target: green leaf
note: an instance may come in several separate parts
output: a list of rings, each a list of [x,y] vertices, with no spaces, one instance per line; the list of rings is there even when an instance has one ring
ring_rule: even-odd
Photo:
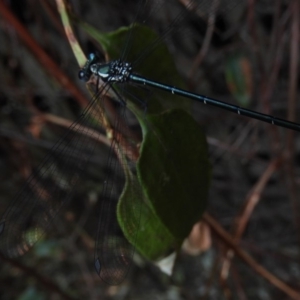
[[[126,184],[118,205],[118,218],[125,235],[134,246],[146,257],[151,260],[156,260],[166,255],[179,246],[191,230],[193,225],[200,219],[205,209],[208,195],[210,176],[210,165],[207,157],[207,145],[205,137],[200,127],[189,114],[182,110],[173,110],[158,115],[154,115],[148,118],[148,127],[144,122],[143,132],[144,138],[139,159],[137,165],[138,178],[128,171]],[[138,230],[138,236],[134,235]]]
[[[200,127],[189,114],[182,110],[172,110],[159,115],[152,116],[148,118],[150,125],[148,129],[144,128],[144,140],[142,145],[140,158],[137,167],[138,175],[144,191],[154,211],[175,238],[179,239],[183,239],[188,235],[191,230],[193,225],[200,219],[206,207],[210,178],[210,165],[208,160],[207,145],[205,136]]]
[[[234,55],[236,56],[231,56],[227,58],[225,73],[227,85],[230,91],[236,100],[241,106],[245,107],[249,106],[252,94],[252,77],[251,66],[246,56],[238,55]]]
[[[168,230],[163,224],[160,219],[151,209],[150,204],[144,195],[141,187],[136,176],[130,173],[127,178],[125,187],[119,201],[117,210],[119,223],[126,237],[144,257],[150,260],[155,260],[165,255],[178,244],[177,240]]]

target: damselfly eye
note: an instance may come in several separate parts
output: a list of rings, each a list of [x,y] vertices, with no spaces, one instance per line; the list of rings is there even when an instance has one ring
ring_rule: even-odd
[[[95,59],[95,54],[94,53],[90,53],[89,56],[89,60],[92,61]]]
[[[89,79],[89,78],[86,73],[87,72],[85,72],[82,70],[80,70],[78,74],[78,78],[83,81],[88,81]]]

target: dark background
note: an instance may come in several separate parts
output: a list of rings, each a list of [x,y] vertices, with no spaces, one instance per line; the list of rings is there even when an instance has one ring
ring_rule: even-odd
[[[291,299],[254,270],[253,266],[238,258],[234,258],[227,279],[221,276],[221,271],[227,249],[224,236],[215,234],[216,228],[211,228],[212,243],[204,253],[193,256],[183,250],[176,264],[174,276],[171,280],[150,263],[137,259],[124,283],[114,287],[108,287],[102,283],[93,269],[93,236],[96,229],[93,205],[101,196],[101,184],[106,172],[104,158],[108,148],[100,144],[93,159],[93,166],[86,171],[86,179],[77,186],[70,205],[59,218],[58,225],[59,230],[40,242],[35,249],[20,259],[12,260],[1,260],[0,277],[0,299],[102,299]],[[250,254],[260,264],[295,290],[299,289],[300,270],[299,265],[299,134],[199,104],[193,104],[193,114],[207,133],[210,159],[213,169],[208,208],[208,213],[214,217],[220,227],[234,233],[238,228],[238,220],[250,219],[242,235],[239,246]],[[207,37],[208,11],[203,5],[203,17],[191,12],[183,30],[173,34],[169,41],[169,48],[180,72],[190,89],[238,105],[243,105],[232,94],[225,79],[229,61],[245,69],[238,75],[249,83],[243,91],[249,98],[248,108],[286,119],[288,114],[295,113],[297,121],[298,110],[293,105],[293,99],[297,101],[299,97],[299,63],[297,55],[299,51],[299,20],[293,16],[296,1],[248,1],[231,8],[232,1],[225,1],[216,15],[216,25],[211,38]],[[68,89],[40,63],[24,41],[20,37],[18,28],[6,19],[0,10],[0,212],[3,212],[27,177],[68,126],[59,126],[44,119],[44,113],[57,115],[68,121],[75,120],[81,110],[81,105]],[[59,66],[62,72],[69,77],[75,86],[89,97],[84,85],[77,79],[78,67],[65,35],[53,1],[28,0],[24,1],[2,1],[34,38],[38,44]],[[69,2],[75,14],[101,31],[108,31],[130,23],[134,16],[136,1],[74,1]],[[74,27],[84,51],[101,50],[80,28]],[[162,11],[156,30],[162,33],[168,24],[171,11]],[[203,51],[201,62],[197,65],[195,60],[199,51]],[[247,216],[246,205],[255,207]],[[203,50],[204,41],[208,41],[208,47]]]

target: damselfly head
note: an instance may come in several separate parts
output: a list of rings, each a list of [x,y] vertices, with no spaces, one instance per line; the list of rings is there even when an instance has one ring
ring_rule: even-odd
[[[80,70],[78,74],[79,79],[86,82],[89,81],[90,78],[92,74],[91,69],[91,65],[95,63],[97,59],[97,57],[94,53],[90,53],[87,62],[85,64]]]

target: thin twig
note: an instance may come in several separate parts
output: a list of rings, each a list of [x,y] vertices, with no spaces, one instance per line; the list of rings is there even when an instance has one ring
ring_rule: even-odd
[[[193,62],[193,64],[189,74],[189,81],[193,79],[197,70],[205,57],[209,48],[212,37],[214,32],[215,26],[215,22],[216,12],[220,2],[219,0],[213,0],[213,2],[211,6],[211,10],[209,14],[208,23],[205,35],[204,41],[201,48]]]
[[[110,141],[107,137],[95,130],[79,124],[76,127],[81,129],[77,131],[87,136],[108,146],[110,146],[111,142]],[[49,122],[69,129],[74,122],[70,120],[63,118],[57,116],[52,114],[47,113],[42,115],[47,122]]]
[[[67,9],[63,0],[56,0],[57,8],[61,18],[66,35],[70,45],[79,65],[82,66],[86,63],[86,58],[84,53],[81,48],[73,31],[69,17],[67,10]]]
[[[259,202],[263,191],[266,185],[278,167],[281,160],[281,158],[277,158],[272,160],[258,181],[249,193],[247,197],[243,208],[239,215],[236,219],[233,227],[234,231],[233,235],[237,244],[242,236],[255,208]],[[234,256],[233,250],[227,250],[222,266],[221,273],[220,271],[221,280],[225,280],[228,276],[230,267],[230,261]]]
[[[13,27],[20,38],[28,48],[34,55],[48,73],[63,87],[68,90],[81,106],[85,107],[88,103],[87,99],[66,74],[64,74],[60,68],[42,48],[40,47],[27,30],[17,19],[3,2],[4,1],[0,1],[0,13],[5,20]]]
[[[238,246],[236,242],[230,234],[224,230],[218,222],[211,216],[207,212],[203,216],[203,220],[209,225],[214,233],[230,248],[234,251],[235,255],[241,259],[247,264],[259,275],[264,278],[273,285],[288,295],[291,299],[296,300],[300,300],[300,293],[289,286],[277,277],[271,273],[254,260],[253,258]]]

